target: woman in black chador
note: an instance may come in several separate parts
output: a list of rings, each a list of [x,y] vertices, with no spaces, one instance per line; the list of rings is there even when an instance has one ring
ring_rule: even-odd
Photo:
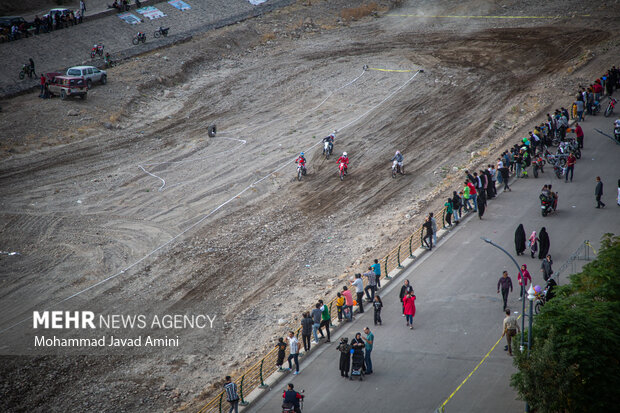
[[[540,232],[539,235],[539,251],[538,258],[541,259],[547,258],[546,257],[549,251],[550,245],[550,240],[545,227],[542,227]]]
[[[516,252],[518,256],[523,254],[526,248],[526,235],[524,229],[523,224],[520,224],[516,230],[515,235],[515,244]]]

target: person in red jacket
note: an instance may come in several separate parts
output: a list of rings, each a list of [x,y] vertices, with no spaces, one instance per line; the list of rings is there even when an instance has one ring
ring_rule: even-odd
[[[574,166],[576,162],[576,158],[572,151],[568,157],[566,161],[566,167],[565,182],[568,182],[569,178],[568,176],[570,171],[570,181],[572,182],[574,170]]]
[[[471,181],[467,181],[467,186],[469,187],[470,195],[471,198],[473,203],[474,208],[474,212],[478,212],[477,199],[478,195],[476,189],[474,185]]]
[[[415,315],[416,310],[415,303],[416,296],[414,294],[413,290],[407,291],[406,295],[403,299],[403,303],[405,318],[406,316],[407,326],[411,329],[413,329],[413,318]]]
[[[584,133],[580,125],[576,121],[575,125],[575,129],[576,137],[578,143],[578,147],[579,149],[583,149],[584,146],[583,145]]]
[[[344,163],[344,174],[347,175],[347,172],[349,160],[347,153],[348,152],[343,152],[342,156],[338,158],[337,163],[339,165],[342,163]]]
[[[44,98],[45,96],[45,91],[46,79],[44,75],[45,74],[41,74],[40,81],[40,93],[39,97]]]
[[[528,282],[531,283],[532,281],[531,276],[527,268],[526,264],[521,265],[521,272],[517,275],[518,282],[520,286],[520,295],[519,300],[522,300],[523,296],[526,295],[527,288]]]

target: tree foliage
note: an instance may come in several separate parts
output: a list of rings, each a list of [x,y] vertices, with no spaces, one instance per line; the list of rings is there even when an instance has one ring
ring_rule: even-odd
[[[532,332],[532,347],[530,357],[524,352],[515,352],[515,363],[519,371],[512,376],[512,386],[517,389],[521,398],[528,401],[529,405],[539,413],[580,413],[610,411],[617,411],[620,398],[620,360],[618,354],[618,347],[620,343],[620,238],[607,233],[603,238],[601,250],[595,260],[587,264],[580,273],[570,276],[570,284],[560,287],[555,298],[547,303],[539,315],[535,317]]]

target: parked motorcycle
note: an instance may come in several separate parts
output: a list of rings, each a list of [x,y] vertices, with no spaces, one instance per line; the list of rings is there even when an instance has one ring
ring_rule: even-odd
[[[154,36],[155,38],[159,38],[160,36],[167,37],[169,29],[169,27],[164,28],[160,26],[158,30],[154,32]]]
[[[614,128],[614,137],[617,142],[620,143],[620,127],[618,126]]]
[[[605,117],[609,117],[612,114],[615,107],[615,103],[617,103],[617,100],[614,98],[610,98],[610,101],[606,110],[605,111],[604,115]]]
[[[94,58],[98,55],[102,57],[104,54],[104,45],[102,44],[95,44],[91,49],[90,56],[92,60]]]
[[[33,72],[31,66],[28,64],[23,64],[19,74],[19,79],[21,80],[25,78],[25,76],[28,76],[30,78],[34,77],[33,76]]]
[[[138,45],[140,42],[145,43],[146,41],[146,34],[142,32],[138,32],[134,37],[132,40],[132,42],[134,45]]]

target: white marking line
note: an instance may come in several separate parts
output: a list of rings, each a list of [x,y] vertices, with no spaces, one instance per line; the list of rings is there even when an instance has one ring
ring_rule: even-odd
[[[123,274],[162,249],[166,247],[186,233],[200,224],[238,197],[261,182],[294,162],[294,158],[275,169],[268,174],[254,182],[232,197],[211,211],[179,233],[144,256],[120,271],[55,303],[50,307],[55,307],[102,284]],[[413,80],[420,72],[419,70],[404,83],[380,102],[372,107],[362,115],[351,121],[339,129],[340,130],[347,128],[371,112],[389,99]],[[32,315],[10,326],[0,330],[1,334],[23,323],[32,319]],[[314,144],[308,150],[313,148],[320,144],[323,140],[320,140]]]
[[[163,191],[163,190],[166,185],[166,181],[161,177],[150,172],[143,167],[155,166],[168,164],[170,165],[177,164],[181,164],[190,162],[194,162],[214,157],[231,152],[235,150],[240,146],[244,146],[247,142],[246,140],[226,137],[218,137],[218,140],[223,139],[236,141],[241,143],[241,144],[231,149],[202,157],[196,158],[187,159],[182,161],[176,161],[145,163],[137,165],[141,169],[147,174],[162,181],[162,184],[158,190],[159,192]],[[168,187],[178,186],[190,181],[188,181],[177,183]]]

